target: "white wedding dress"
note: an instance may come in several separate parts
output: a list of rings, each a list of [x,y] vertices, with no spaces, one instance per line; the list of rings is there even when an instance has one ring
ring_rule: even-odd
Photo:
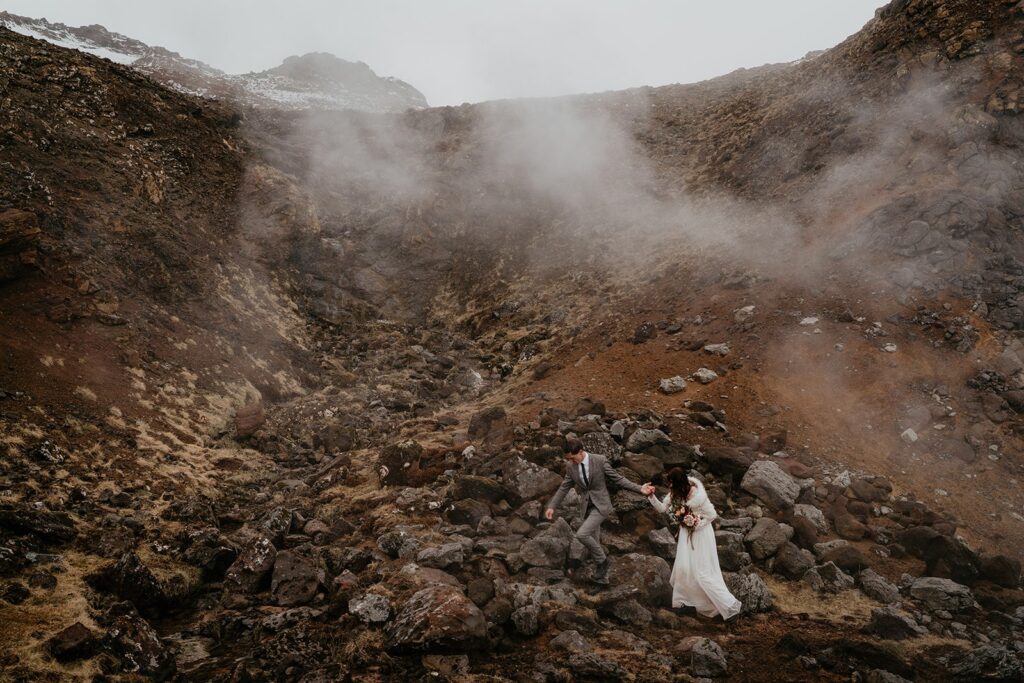
[[[701,521],[690,537],[685,527],[680,526],[675,560],[669,583],[673,586],[672,607],[692,606],[701,614],[712,618],[717,614],[727,620],[740,612],[743,603],[733,596],[725,584],[720,568],[714,531],[711,522],[718,516],[701,482],[690,477],[691,489],[687,503],[691,510],[700,515]],[[660,501],[655,495],[648,496],[651,503],[660,512],[672,512],[671,492]]]

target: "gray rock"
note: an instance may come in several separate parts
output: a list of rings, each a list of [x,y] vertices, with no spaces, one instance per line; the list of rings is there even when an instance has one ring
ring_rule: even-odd
[[[913,598],[932,610],[945,610],[955,613],[972,607],[974,603],[973,594],[968,587],[948,579],[937,577],[922,577],[915,580],[910,588],[910,593]]]
[[[966,656],[953,666],[950,670],[956,681],[1019,681],[1024,679],[1024,672],[1022,668],[1020,659],[1011,651],[1004,646],[984,645],[970,650]]]
[[[872,609],[872,621],[866,626],[866,631],[887,640],[902,640],[920,635],[926,632],[910,615],[891,606]]]
[[[671,439],[663,432],[657,429],[638,429],[632,433],[627,441],[626,446],[627,450],[634,452],[640,452],[654,445],[667,444],[671,443]]]
[[[802,580],[810,586],[815,592],[832,593],[838,593],[854,587],[856,581],[833,563],[829,562],[812,568],[805,574]]]
[[[416,562],[423,566],[440,569],[444,569],[461,566],[464,560],[463,545],[459,543],[447,543],[439,547],[432,547],[421,550],[416,557]]]
[[[358,617],[363,623],[372,624],[386,623],[391,614],[391,605],[389,599],[385,596],[371,593],[367,593],[360,597],[351,599],[348,603],[348,611]]]
[[[677,545],[677,540],[669,529],[662,527],[648,532],[647,539],[658,556],[670,561],[674,561]]]
[[[818,543],[813,546],[813,551],[816,557],[820,558],[830,551],[836,548],[850,545],[848,540],[840,539],[835,539],[830,541]]]
[[[673,394],[678,393],[686,389],[687,383],[683,377],[679,376],[673,376],[675,377],[661,379],[659,383],[659,390],[664,394]]]
[[[708,353],[718,355],[723,357],[729,354],[730,348],[728,343],[715,343],[711,344],[708,344],[703,347],[703,350]]]
[[[580,439],[584,447],[587,452],[605,455],[613,464],[618,462],[622,454],[622,447],[613,437],[613,435],[603,431],[593,431],[582,435]]]
[[[560,484],[563,477],[545,468],[540,467],[517,456],[503,474],[503,482],[510,494],[518,499],[514,503],[531,500],[535,498],[551,495]]]
[[[824,514],[820,509],[812,505],[798,503],[794,505],[794,514],[802,515],[813,523],[817,532],[823,534],[829,532],[829,526]]]
[[[753,528],[754,523],[754,519],[750,517],[744,516],[745,517],[727,518],[719,518],[718,523],[719,529],[725,531],[732,531],[744,535]]]
[[[515,631],[520,635],[529,637],[536,635],[539,631],[539,606],[532,604],[517,608],[512,614],[511,618]]]
[[[799,580],[815,563],[814,555],[810,552],[799,548],[791,542],[787,542],[776,552],[773,571],[791,580]]]
[[[620,665],[612,661],[600,657],[591,652],[571,654],[568,660],[568,667],[577,676],[573,680],[618,681],[625,680],[629,673]]]
[[[396,617],[386,628],[386,649],[390,652],[420,651],[444,648],[464,649],[478,646],[484,642],[487,628],[483,613],[455,587],[444,585],[433,585],[416,592],[401,608]]]
[[[793,537],[793,529],[789,525],[781,524],[770,518],[762,517],[746,535],[744,541],[750,549],[751,556],[756,560],[763,560],[774,555],[781,546]]]
[[[261,536],[254,539],[247,544],[227,571],[225,578],[225,587],[230,590],[245,592],[256,592],[262,589],[269,580],[275,563],[277,553],[276,549],[269,539]]]
[[[762,500],[769,508],[775,511],[793,506],[800,492],[800,487],[796,480],[775,462],[766,460],[760,460],[753,463],[748,469],[741,482],[742,489]]]
[[[693,373],[691,377],[694,380],[705,385],[709,384],[719,378],[718,374],[708,368],[702,367]]]
[[[520,549],[519,554],[523,562],[532,567],[540,567],[559,568],[564,565],[570,544],[570,540],[547,536],[541,536],[525,541]]]
[[[588,640],[575,630],[567,630],[552,638],[549,642],[549,648],[556,650],[560,650],[571,653],[584,652],[588,652],[593,649]]]
[[[726,584],[732,594],[742,602],[741,614],[768,612],[773,606],[773,598],[769,589],[760,576],[752,572],[748,574],[734,573],[723,573]]]
[[[653,607],[666,606],[670,604],[672,589],[669,579],[671,574],[671,568],[667,561],[660,557],[635,553],[632,553],[612,558],[610,578],[613,585],[635,587],[639,592],[639,600],[645,604]]]
[[[715,642],[708,638],[700,638],[691,649],[691,671],[694,676],[703,677],[722,677],[728,674],[728,665],[724,650]]]
[[[283,551],[278,553],[274,567],[271,584],[271,591],[277,604],[284,606],[292,606],[304,604],[312,600],[325,578],[325,571],[316,564],[314,560],[291,551]]]
[[[653,614],[635,599],[615,601],[608,609],[613,616],[623,622],[639,628],[647,627],[653,621]]]
[[[891,604],[900,601],[901,596],[897,587],[870,569],[865,569],[856,576],[857,583],[863,593],[870,598],[885,604]]]

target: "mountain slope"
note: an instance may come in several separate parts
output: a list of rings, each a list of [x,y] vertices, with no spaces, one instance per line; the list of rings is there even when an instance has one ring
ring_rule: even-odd
[[[363,62],[347,62],[331,55],[317,54],[289,57],[282,65],[264,72],[231,76],[200,61],[186,58],[162,47],[154,47],[96,25],[77,27],[0,12],[0,24],[14,31],[63,47],[78,50],[122,64],[128,65],[178,91],[199,96],[229,99],[241,105],[293,109],[351,109],[375,112],[403,111],[408,108],[427,107],[426,99],[412,86],[396,78],[379,77]]]

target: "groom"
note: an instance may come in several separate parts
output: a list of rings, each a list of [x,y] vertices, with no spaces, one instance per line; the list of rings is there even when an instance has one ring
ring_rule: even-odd
[[[580,508],[582,523],[575,535],[588,550],[596,563],[594,582],[606,586],[608,582],[609,559],[600,542],[600,526],[605,519],[612,514],[613,508],[606,481],[610,480],[618,488],[623,488],[647,496],[654,492],[654,487],[649,483],[640,486],[630,481],[614,470],[603,455],[585,452],[581,440],[568,436],[563,446],[567,466],[564,480],[548,504],[545,513],[546,520],[553,520],[556,509],[570,489],[574,486],[580,490],[582,499]]]

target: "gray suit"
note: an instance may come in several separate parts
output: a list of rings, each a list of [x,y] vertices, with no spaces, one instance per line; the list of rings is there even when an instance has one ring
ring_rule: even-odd
[[[585,483],[581,470],[581,466],[574,463],[568,463],[564,480],[548,504],[547,509],[556,509],[573,486],[580,492],[581,498],[580,515],[583,521],[576,533],[576,537],[590,552],[595,561],[600,564],[606,560],[606,554],[600,543],[600,524],[614,511],[607,482],[612,482],[616,487],[642,494],[641,486],[630,481],[614,470],[603,455],[589,452],[588,471],[589,488]]]

